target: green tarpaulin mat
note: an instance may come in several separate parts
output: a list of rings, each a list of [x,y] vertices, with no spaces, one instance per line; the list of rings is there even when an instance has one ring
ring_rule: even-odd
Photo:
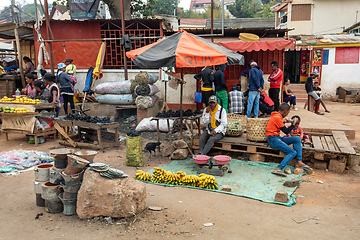
[[[287,187],[283,186],[283,183],[288,180],[297,180],[301,181],[301,175],[292,174],[285,177],[278,176],[271,173],[278,165],[277,163],[259,162],[246,161],[231,159],[230,165],[232,173],[225,172],[224,176],[215,176],[218,183],[219,189],[223,186],[230,186],[233,192],[227,192],[216,190],[212,190],[197,188],[198,189],[213,191],[245,197],[254,199],[269,203],[274,203],[289,206],[296,204],[296,196],[293,194],[297,187]],[[184,171],[188,175],[198,175],[197,170],[198,172],[199,167],[192,158],[188,158],[185,160],[173,160],[171,163],[160,166],[162,168],[176,173],[178,171]],[[288,194],[288,202],[285,203],[274,202],[275,194],[280,190],[285,190]],[[176,187],[185,187],[194,188],[189,186],[180,186],[176,185]],[[171,186],[175,185],[159,184],[157,185]],[[153,169],[147,172],[153,173]],[[295,168],[289,167],[293,170]],[[213,168],[217,168],[215,165]]]

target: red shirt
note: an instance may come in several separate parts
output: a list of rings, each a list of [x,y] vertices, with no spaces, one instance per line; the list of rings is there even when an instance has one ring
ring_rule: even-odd
[[[268,104],[270,107],[274,105],[274,103],[271,99],[266,93],[264,90],[261,94],[263,97],[264,95],[264,102]]]
[[[279,67],[277,70],[273,71],[274,72],[270,75],[268,80],[270,81],[270,88],[280,88],[281,84],[282,84],[283,76],[283,72]]]
[[[266,135],[269,136],[279,136],[280,134],[280,128],[284,127],[285,125],[283,122],[283,116],[278,112],[275,111],[271,113],[271,116],[268,124],[267,127]]]

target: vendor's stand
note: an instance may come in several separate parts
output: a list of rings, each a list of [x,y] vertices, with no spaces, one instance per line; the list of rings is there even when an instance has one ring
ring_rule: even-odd
[[[2,129],[6,135],[6,139],[8,140],[8,133],[17,133],[24,134],[28,136],[33,136],[35,139],[35,146],[39,145],[38,144],[38,137],[45,136],[53,134],[56,136],[56,130],[53,126],[53,117],[56,113],[56,104],[50,103],[26,104],[24,103],[0,102],[0,107],[2,111],[0,115],[2,122]],[[47,124],[41,127],[37,127],[36,120],[40,120]],[[5,109],[22,109],[18,112],[5,112]]]
[[[181,70],[179,79],[181,87],[180,98],[180,112],[181,138],[182,136],[182,122],[183,118],[182,109],[184,77],[184,69],[217,65],[221,64],[236,65],[234,64],[244,65],[244,57],[221,46],[215,44],[205,39],[189,33],[185,31],[180,31],[172,35],[153,44],[148,45],[144,47],[127,52],[127,57],[130,57],[135,65],[140,68],[148,68],[174,67]]]

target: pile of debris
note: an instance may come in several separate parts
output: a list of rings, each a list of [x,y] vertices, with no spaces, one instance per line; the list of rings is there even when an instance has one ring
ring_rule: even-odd
[[[177,140],[173,142],[172,143],[172,144],[163,150],[163,156],[166,157],[170,157],[170,159],[175,160],[183,160],[187,158],[189,156],[190,158],[192,153],[187,143],[183,140]]]

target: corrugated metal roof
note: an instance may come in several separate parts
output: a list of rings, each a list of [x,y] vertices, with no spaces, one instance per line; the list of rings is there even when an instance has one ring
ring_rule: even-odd
[[[14,51],[13,44],[8,43],[0,42],[0,51],[12,51],[10,52]]]
[[[8,22],[6,23],[0,24],[0,37],[6,39],[15,39],[14,29],[16,26],[16,24],[12,22]],[[18,30],[19,37],[25,39],[33,40],[33,31],[32,27],[27,24],[22,23],[22,24],[19,25]]]
[[[224,19],[224,27],[227,28],[239,29],[242,28],[266,28],[275,29],[275,17],[273,18],[246,18],[228,19]],[[222,25],[222,20],[220,19],[214,19],[213,24],[213,28],[216,29],[221,29]],[[206,24],[206,28],[210,28],[211,26],[211,20],[207,18]]]
[[[322,35],[318,36],[312,35],[301,36],[301,43],[298,41],[296,41],[296,45],[300,46],[317,45],[319,46],[324,45],[348,44],[360,43],[360,36],[356,36],[355,34],[330,34],[326,35]],[[330,39],[331,40],[330,44],[329,42],[321,42],[322,38],[324,40]]]

